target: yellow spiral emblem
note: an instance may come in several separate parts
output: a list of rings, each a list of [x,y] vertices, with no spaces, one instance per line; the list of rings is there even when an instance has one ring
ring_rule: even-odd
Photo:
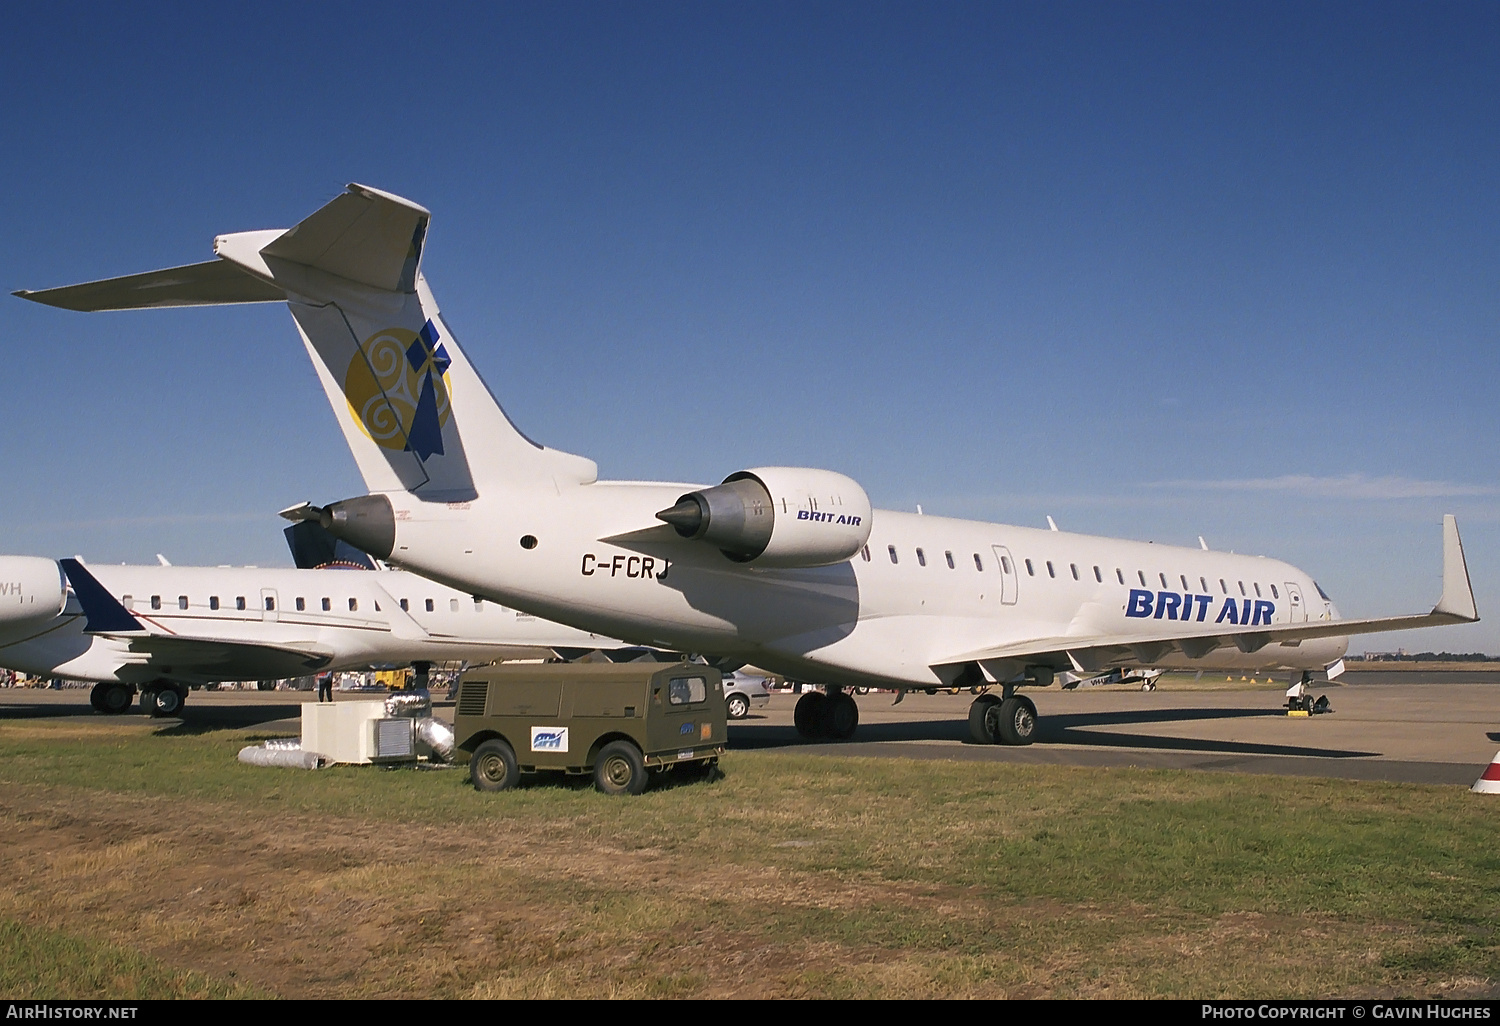
[[[408,441],[434,426],[440,430],[451,416],[446,353],[415,332],[401,328],[387,328],[366,339],[352,357],[342,386],[352,416],[371,440],[384,448],[401,451],[414,448]],[[419,405],[431,424],[418,425]],[[415,450],[424,460],[429,454],[420,443]],[[434,451],[442,453],[440,441]]]

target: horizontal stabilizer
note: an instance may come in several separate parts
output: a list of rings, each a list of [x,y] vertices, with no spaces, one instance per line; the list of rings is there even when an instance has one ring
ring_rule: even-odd
[[[249,274],[234,264],[223,260],[213,261],[38,291],[23,290],[12,293],[19,297],[54,307],[83,312],[284,301],[286,296],[283,290]]]
[[[383,291],[409,293],[415,292],[417,272],[430,215],[427,210],[405,199],[352,182],[348,190],[260,249],[261,255],[315,268]]]

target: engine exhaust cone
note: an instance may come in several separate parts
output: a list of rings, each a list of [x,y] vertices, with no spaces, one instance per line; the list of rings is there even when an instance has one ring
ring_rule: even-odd
[[[701,504],[690,496],[683,499],[673,506],[656,514],[656,518],[674,527],[682,536],[690,538],[697,536],[704,525],[704,514]]]

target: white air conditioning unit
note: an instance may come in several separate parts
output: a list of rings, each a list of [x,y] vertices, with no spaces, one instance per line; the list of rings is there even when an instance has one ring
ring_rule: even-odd
[[[317,753],[333,763],[355,764],[417,762],[415,738],[416,721],[408,717],[388,717],[384,700],[325,703],[305,703],[302,707],[302,751]]]

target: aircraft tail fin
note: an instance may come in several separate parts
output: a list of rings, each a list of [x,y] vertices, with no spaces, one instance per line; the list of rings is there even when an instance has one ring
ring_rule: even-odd
[[[144,626],[110,594],[108,590],[86,570],[77,558],[65,558],[58,561],[63,570],[86,617],[85,631],[89,633],[130,634],[146,634]]]
[[[430,214],[404,198],[353,183],[344,192],[290,229],[223,234],[213,242],[218,261],[36,292],[17,292],[22,298],[74,310],[111,310],[285,300],[347,442],[370,492],[409,492],[420,501],[448,502],[474,499],[482,490],[535,484],[586,483],[598,472],[592,461],[534,444],[514,427],[454,339],[420,271]]]

